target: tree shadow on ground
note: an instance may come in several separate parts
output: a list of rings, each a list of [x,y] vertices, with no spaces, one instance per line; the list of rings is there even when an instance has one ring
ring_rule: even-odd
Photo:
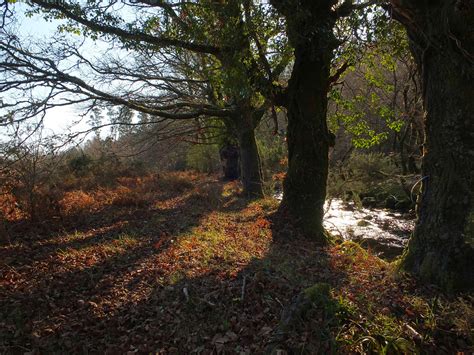
[[[0,300],[2,336],[0,338],[0,347],[7,348],[14,352],[40,344],[61,329],[67,333],[57,332],[58,336],[67,340],[67,334],[74,334],[77,327],[97,335],[95,327],[85,328],[78,326],[85,320],[97,317],[107,319],[107,315],[119,304],[126,305],[141,292],[135,287],[142,282],[154,282],[161,272],[159,268],[153,266],[153,257],[166,251],[173,242],[200,224],[202,219],[224,204],[230,210],[236,212],[241,208],[245,208],[246,202],[240,200],[234,205],[230,198],[222,197],[222,184],[211,181],[198,187],[175,205],[145,211],[136,218],[131,218],[129,213],[119,212],[118,216],[127,216],[127,222],[110,226],[110,215],[104,215],[102,227],[107,231],[89,234],[87,238],[75,238],[55,244],[46,243],[55,235],[46,235],[39,243],[37,239],[29,245],[20,249],[20,255],[9,255],[8,262],[1,265],[2,276]],[[140,276],[145,267],[148,271],[145,279]],[[57,344],[48,349],[58,352]],[[116,214],[111,220],[118,219]],[[129,292],[134,289],[138,294]]]
[[[7,326],[2,345],[12,353],[21,348],[43,352],[96,352],[119,353],[134,351],[140,353],[182,353],[263,352],[274,337],[278,327],[283,309],[289,305],[301,291],[317,282],[328,282],[334,285],[345,275],[335,275],[325,249],[297,235],[275,211],[274,202],[267,206],[253,203],[233,195],[209,203],[209,196],[216,193],[204,188],[203,193],[190,196],[180,208],[167,210],[158,220],[164,222],[174,221],[174,228],[159,230],[161,235],[155,238],[146,232],[158,227],[155,223],[141,230],[129,225],[126,231],[132,230],[139,243],[126,245],[114,254],[91,262],[70,260],[69,267],[49,271],[22,287],[17,283],[14,289],[8,289],[2,307]],[[84,249],[94,244],[73,242],[74,248]],[[187,220],[183,228],[176,219],[185,215]],[[327,339],[321,347],[331,348],[331,339]],[[119,228],[112,233],[116,235],[124,230]]]
[[[56,254],[48,252],[50,257],[26,268],[6,271],[0,299],[0,348],[9,353],[37,352],[42,353],[148,353],[169,354],[264,353],[277,338],[280,347],[292,353],[328,353],[337,351],[336,336],[342,326],[327,310],[338,305],[338,299],[332,299],[324,305],[315,301],[316,308],[306,310],[308,314],[298,314],[294,324],[281,336],[282,312],[298,304],[299,294],[316,284],[328,284],[335,292],[345,288],[357,296],[370,296],[372,304],[364,298],[355,300],[365,306],[383,308],[387,300],[391,303],[403,292],[387,273],[381,276],[379,268],[388,268],[355,245],[349,245],[345,253],[334,254],[333,247],[324,248],[302,237],[280,213],[276,212],[277,204],[274,200],[248,201],[228,192],[227,185],[209,183],[183,199],[180,205],[163,208],[113,231],[113,236],[100,243],[73,243],[76,253]],[[124,233],[133,238],[117,238]],[[375,281],[384,286],[381,293]]]
[[[123,206],[105,205],[96,211],[68,216],[61,220],[55,218],[31,225],[24,220],[14,222],[9,224],[10,240],[0,243],[0,256],[3,252],[7,261],[9,254],[15,254],[11,261],[13,266],[22,265],[47,258],[59,251],[89,247],[109,241],[113,241],[122,236],[135,233],[152,235],[156,237],[177,234],[198,223],[199,219],[211,210],[224,204],[235,205],[227,198],[222,198],[222,184],[216,184],[214,179],[209,178],[184,191],[168,191],[163,194],[157,194],[156,198],[141,206]]]

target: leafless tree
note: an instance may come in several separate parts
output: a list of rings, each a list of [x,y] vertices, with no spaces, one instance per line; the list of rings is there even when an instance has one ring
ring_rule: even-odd
[[[134,20],[127,22],[121,18],[115,2],[82,4],[42,1],[31,1],[51,18],[66,16],[73,31],[78,25],[87,36],[103,38],[114,49],[118,49],[116,57],[110,56],[95,60],[81,51],[81,43],[72,43],[62,37],[46,45],[26,45],[18,38],[3,29],[0,48],[3,52],[0,67],[5,83],[0,89],[1,93],[19,93],[15,101],[2,102],[3,113],[0,124],[5,125],[43,115],[51,107],[80,104],[86,107],[86,114],[95,109],[112,105],[147,114],[154,118],[146,124],[161,124],[168,120],[198,120],[199,131],[206,127],[202,119],[219,119],[236,134],[240,144],[244,187],[250,195],[262,195],[262,180],[254,131],[265,111],[271,108],[278,96],[279,86],[274,84],[287,65],[291,56],[281,55],[269,43],[279,36],[278,29],[263,37],[257,33],[252,17],[259,13],[252,2],[244,1],[240,4],[171,3],[163,1],[120,2],[120,5],[136,13]],[[209,34],[204,31],[197,32],[199,17],[189,15],[194,8],[204,7],[212,14],[216,31]],[[209,77],[224,77],[231,82],[235,77],[243,85],[226,92]],[[238,21],[234,29],[224,23],[228,18]],[[218,35],[230,29],[233,33],[228,39]],[[263,101],[254,98],[256,93],[264,97]],[[93,9],[97,16],[89,16]],[[164,20],[157,21],[158,16],[163,16]]]

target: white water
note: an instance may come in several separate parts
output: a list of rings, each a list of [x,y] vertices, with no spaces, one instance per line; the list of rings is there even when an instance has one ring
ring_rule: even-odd
[[[406,242],[413,228],[414,224],[413,220],[398,212],[394,212],[384,209],[370,208],[365,208],[357,209],[353,204],[345,204],[341,199],[334,199],[326,202],[325,207],[324,226],[328,231],[345,239],[366,239],[383,240],[384,244],[404,245]]]
[[[372,249],[374,253],[389,259],[393,258],[401,254],[414,227],[414,222],[413,218],[401,213],[383,209],[373,208],[358,208],[352,203],[346,203],[339,199],[333,199],[326,201],[325,206],[324,226],[332,235],[337,236],[346,240],[353,240],[359,242],[362,246]],[[281,200],[281,195],[277,196]]]

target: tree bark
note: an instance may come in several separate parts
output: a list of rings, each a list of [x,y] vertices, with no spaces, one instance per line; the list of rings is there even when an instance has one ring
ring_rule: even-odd
[[[297,220],[297,225],[308,235],[323,240],[325,236],[322,224],[324,212],[323,207],[326,197],[326,188],[328,172],[328,156],[329,146],[328,131],[326,122],[327,104],[327,90],[329,74],[329,62],[324,54],[315,56],[311,51],[311,47],[307,48],[303,45],[295,48],[295,62],[289,86],[288,97],[288,132],[287,136],[288,150],[288,171],[284,183],[283,208],[287,209],[291,216]]]
[[[473,203],[474,185],[474,87],[472,83],[474,76],[474,38],[470,32],[474,26],[474,9],[471,1],[443,2],[439,1],[428,5],[413,4],[409,7],[397,1],[392,1],[394,14],[407,28],[414,56],[422,76],[425,123],[425,137],[422,170],[423,181],[415,230],[401,264],[402,268],[416,274],[425,282],[435,283],[448,290],[474,289],[474,207]]]
[[[223,146],[222,146],[219,152],[220,154],[220,159],[223,167],[224,179],[231,181],[239,179],[240,175],[240,156],[238,147],[235,144],[227,143]]]
[[[239,111],[239,115],[235,117],[234,121],[239,145],[241,173],[241,177],[244,195],[250,198],[259,198],[264,197],[263,184],[263,176],[261,168],[261,163],[255,135],[255,124],[252,109],[243,109]]]
[[[326,236],[323,226],[323,208],[326,197],[326,188],[328,172],[328,149],[334,142],[334,135],[327,130],[327,95],[330,82],[330,67],[334,49],[337,45],[333,35],[334,19],[331,13],[332,1],[308,1],[300,3],[298,12],[294,14],[295,8],[287,1],[272,1],[287,19],[287,30],[290,42],[294,49],[295,61],[289,84],[287,96],[288,131],[287,135],[288,151],[288,169],[284,184],[284,192],[281,208],[288,213],[305,235],[326,243]]]

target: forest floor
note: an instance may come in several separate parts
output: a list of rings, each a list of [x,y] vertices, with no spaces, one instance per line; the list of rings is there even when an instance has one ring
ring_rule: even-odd
[[[9,227],[9,240],[0,243],[0,352],[9,354],[90,353],[218,354],[225,353],[250,354],[282,349],[279,353],[413,353],[472,353],[474,312],[472,295],[446,296],[433,287],[422,287],[413,279],[395,272],[395,266],[380,259],[351,242],[342,242],[323,248],[299,236],[277,211],[278,203],[274,198],[250,202],[240,196],[238,184],[219,181],[216,177],[187,173],[180,173],[140,179],[122,179],[119,189],[92,194],[71,194],[68,216],[33,225],[21,220]],[[299,312],[298,294],[310,295],[312,304]]]

